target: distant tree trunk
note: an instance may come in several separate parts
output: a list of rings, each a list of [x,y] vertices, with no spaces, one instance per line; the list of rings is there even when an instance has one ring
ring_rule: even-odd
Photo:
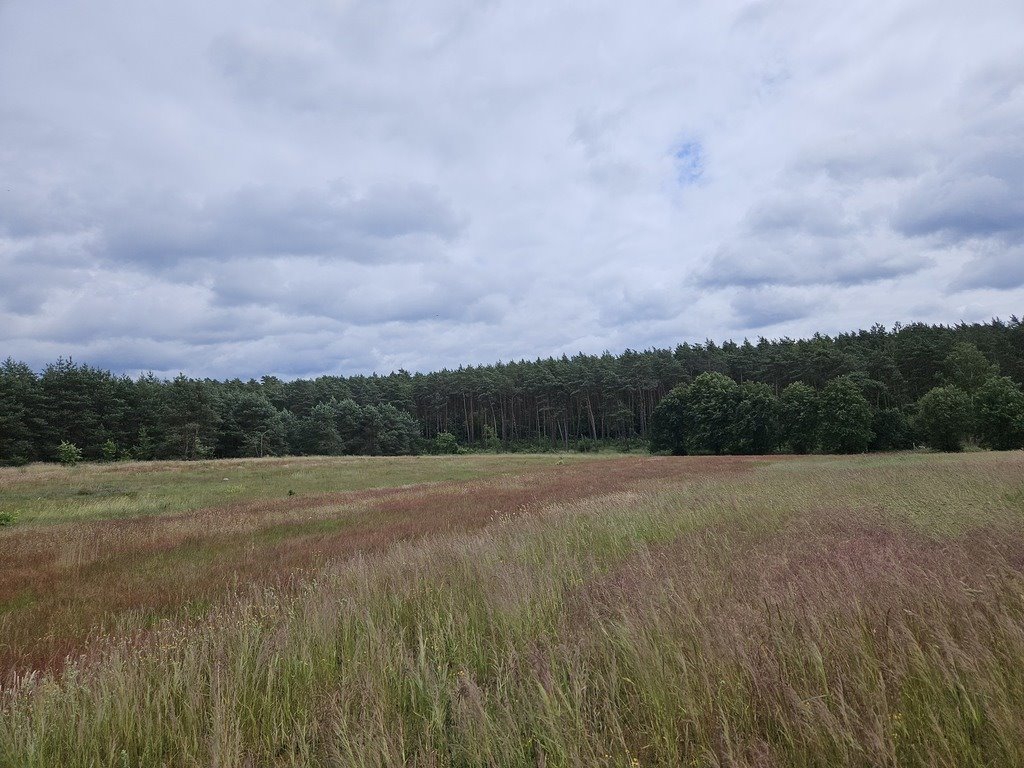
[[[591,435],[592,439],[597,440],[598,436],[594,412],[589,393],[586,396],[586,404],[588,412]]]

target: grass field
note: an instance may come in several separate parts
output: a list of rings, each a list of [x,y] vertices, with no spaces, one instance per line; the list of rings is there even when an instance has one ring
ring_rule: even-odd
[[[0,655],[7,679],[0,697],[0,766],[831,766],[1009,766],[1024,762],[1024,453],[996,454],[753,458],[489,456],[393,459],[306,459],[0,470],[0,509],[19,513],[17,524],[0,529]]]

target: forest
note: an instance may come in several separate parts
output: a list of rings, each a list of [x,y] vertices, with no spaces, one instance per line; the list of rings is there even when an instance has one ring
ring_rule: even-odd
[[[544,451],[646,448],[673,453],[863,452],[925,445],[951,451],[971,443],[993,448],[1016,448],[1024,442],[1024,321],[1014,316],[1007,321],[949,325],[909,324],[794,340],[790,338],[680,344],[675,348],[517,361],[423,373],[399,371],[384,375],[327,376],[290,380],[269,376],[251,380],[121,375],[63,358],[38,371],[10,358],[0,365],[0,464],[42,461],[183,459],[280,455],[392,455],[469,450]]]

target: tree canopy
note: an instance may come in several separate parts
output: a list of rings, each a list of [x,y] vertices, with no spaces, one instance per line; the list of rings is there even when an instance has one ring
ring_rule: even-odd
[[[681,344],[674,348],[506,362],[425,373],[393,372],[387,375],[327,376],[287,381],[271,376],[249,381],[143,375],[132,378],[62,358],[39,371],[10,359],[0,365],[0,463],[56,459],[62,441],[79,447],[86,461],[115,456],[141,459],[324,453],[400,453],[452,449],[447,434],[469,449],[540,450],[611,443],[626,447],[649,442],[653,449],[674,452],[742,452],[891,449],[923,441],[917,403],[935,387],[953,386],[969,395],[974,422],[969,438],[991,447],[1016,447],[1020,440],[1018,387],[1024,382],[1024,323],[1016,317],[979,324],[883,326],[840,335]],[[841,400],[850,419],[841,437],[832,410]]]

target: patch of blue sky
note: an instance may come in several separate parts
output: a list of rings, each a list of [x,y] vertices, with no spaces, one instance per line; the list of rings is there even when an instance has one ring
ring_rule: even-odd
[[[678,145],[673,154],[675,160],[677,180],[681,187],[695,184],[701,179],[704,173],[706,160],[703,147],[699,141],[688,141]]]

